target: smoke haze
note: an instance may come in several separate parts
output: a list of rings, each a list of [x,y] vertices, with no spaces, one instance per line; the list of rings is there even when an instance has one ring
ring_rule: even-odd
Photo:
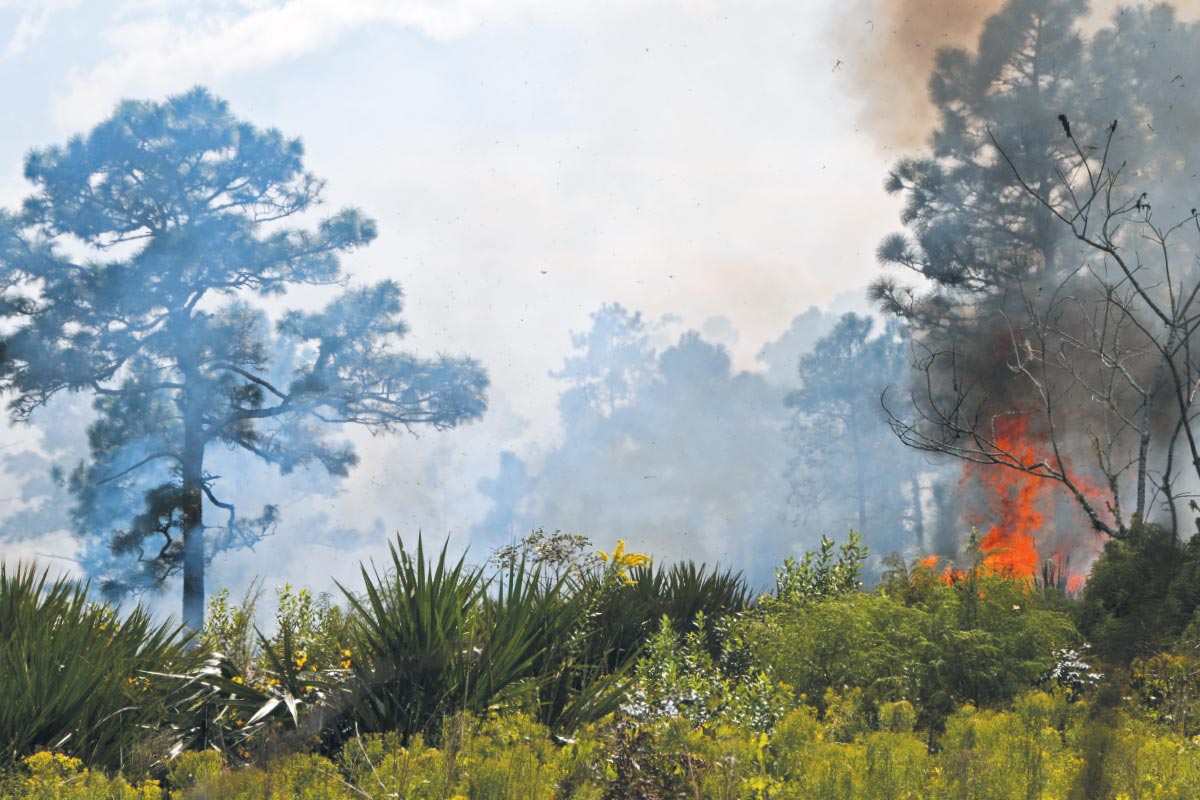
[[[333,481],[320,469],[301,468],[284,477],[268,466],[216,449],[210,463],[237,508],[252,511],[272,502],[281,508],[277,530],[248,549],[224,552],[211,563],[212,586],[229,587],[234,595],[259,576],[268,592],[284,582],[335,593],[334,579],[351,588],[359,585],[358,564],[380,557],[390,539],[443,541],[477,563],[538,527],[587,535],[601,548],[620,538],[663,561],[692,560],[730,565],[763,587],[784,557],[813,548],[823,534],[842,539],[853,522],[837,511],[818,505],[818,496],[844,494],[843,472],[829,474],[810,494],[797,494],[789,478],[798,447],[788,432],[793,413],[784,404],[785,395],[800,384],[799,359],[835,328],[840,310],[864,308],[862,293],[841,296],[830,310],[808,308],[776,338],[761,345],[755,370],[736,369],[726,348],[745,339],[726,317],[709,318],[692,332],[673,314],[653,319],[610,303],[594,313],[592,328],[575,334],[575,351],[553,375],[558,391],[555,420],[522,420],[503,395],[495,396],[483,421],[467,428],[416,437],[374,438],[362,432],[347,432],[363,459],[351,481]],[[85,431],[92,410],[81,396],[54,401],[55,426],[27,428],[27,440],[0,457],[13,495],[0,522],[0,540],[10,557],[54,557],[82,574],[105,553],[103,542],[73,538],[67,490],[50,479],[52,471],[67,472],[86,454]],[[883,536],[873,525],[863,533],[874,553],[921,551],[924,543],[894,534],[898,527],[889,523]],[[109,495],[113,522],[137,512],[140,495]],[[164,613],[176,612],[170,584],[166,591],[144,597]],[[874,463],[895,463],[897,455],[879,452]],[[899,447],[889,436],[883,446]]]

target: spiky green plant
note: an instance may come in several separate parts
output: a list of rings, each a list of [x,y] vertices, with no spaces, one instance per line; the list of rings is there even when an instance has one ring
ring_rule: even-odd
[[[632,583],[625,585],[605,584],[603,572],[589,575],[590,588],[598,597],[595,616],[599,630],[593,642],[592,660],[602,659],[614,670],[629,661],[658,629],[661,620],[666,616],[675,630],[685,634],[693,631],[697,613],[702,613],[712,626],[707,644],[714,658],[722,647],[719,621],[748,607],[751,595],[741,574],[728,570],[712,569],[689,561],[664,567],[651,564],[632,569],[629,574]]]
[[[392,563],[390,572],[361,570],[365,588],[362,598],[339,586],[346,596],[353,613],[350,633],[356,696],[347,718],[365,732],[401,731],[406,734],[429,729],[446,709],[467,704],[466,691],[467,664],[481,654],[474,652],[472,617],[486,590],[481,570],[467,570],[463,559],[448,565],[445,545],[434,564],[427,562],[422,540],[418,539],[415,556],[405,550],[401,541],[389,546]]]
[[[126,614],[87,599],[88,585],[62,576],[50,581],[48,572],[21,562],[11,569],[0,562],[0,759],[10,761],[42,749],[58,750],[80,758],[89,765],[120,768],[150,728],[160,725],[166,712],[165,689],[147,676],[151,673],[179,667],[189,661],[178,628],[170,624],[154,625],[148,613],[138,606]]]
[[[167,698],[169,711],[166,728],[171,734],[171,757],[188,750],[215,750],[231,761],[245,760],[249,756],[248,743],[266,729],[274,728],[316,735],[323,733],[329,721],[336,718],[341,699],[346,693],[348,670],[335,665],[319,668],[297,644],[291,627],[283,626],[276,636],[269,639],[255,629],[257,656],[256,679],[251,679],[239,663],[223,653],[211,652],[185,673],[154,674],[155,679],[173,688]]]
[[[571,592],[566,575],[547,581],[523,559],[510,564],[490,581],[481,568],[466,568],[464,558],[449,564],[444,545],[436,560],[427,559],[421,539],[411,554],[399,542],[391,547],[391,569],[386,572],[362,570],[365,590],[360,597],[343,590],[351,606],[350,647],[353,653],[352,702],[341,719],[344,732],[394,731],[436,733],[444,716],[459,712],[481,714],[501,708],[521,706],[552,723],[591,718],[615,707],[619,685],[596,674],[584,675],[591,665],[579,659],[580,641],[591,635],[589,598]]]

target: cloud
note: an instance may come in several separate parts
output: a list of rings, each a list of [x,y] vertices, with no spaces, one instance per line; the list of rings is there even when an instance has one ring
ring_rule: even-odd
[[[125,5],[117,16],[121,20],[104,34],[114,49],[113,54],[90,68],[73,72],[55,111],[58,124],[71,128],[89,124],[102,116],[121,97],[159,94],[277,64],[329,47],[352,32],[380,25],[412,29],[433,40],[450,40],[486,24],[506,21],[542,6],[547,13],[560,13],[576,4],[573,0],[552,4],[537,0],[301,0],[228,2],[214,10],[211,4],[197,2],[168,4],[139,1]]]
[[[0,0],[0,9],[15,8],[21,12],[16,25],[5,47],[5,55],[10,58],[21,55],[43,35],[49,20],[56,11],[76,6],[78,0],[9,0]]]

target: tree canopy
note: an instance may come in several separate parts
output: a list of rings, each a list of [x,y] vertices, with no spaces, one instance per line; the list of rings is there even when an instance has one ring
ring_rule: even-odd
[[[35,188],[20,210],[0,213],[0,313],[5,317],[0,378],[14,421],[29,421],[62,391],[94,394],[95,419],[88,431],[88,457],[70,474],[74,525],[94,544],[86,562],[111,591],[151,587],[182,571],[185,624],[198,629],[203,617],[205,564],[223,549],[251,542],[276,523],[277,510],[269,506],[252,519],[239,514],[205,464],[205,453],[216,444],[269,463],[284,473],[313,464],[342,477],[358,462],[351,443],[329,437],[333,427],[350,423],[383,433],[426,425],[442,430],[479,418],[485,409],[488,378],[471,358],[420,358],[397,348],[407,329],[401,317],[403,294],[395,281],[349,287],[340,259],[375,239],[376,224],[356,209],[342,209],[304,228],[293,221],[320,205],[323,182],[303,168],[303,144],[273,129],[260,129],[233,116],[225,102],[198,88],[160,102],[121,102],[111,117],[63,145],[34,150],[26,158],[25,175]],[[320,286],[330,300],[322,309],[282,309],[290,288]],[[220,526],[205,522],[217,510]],[[130,514],[131,499],[142,507]]]

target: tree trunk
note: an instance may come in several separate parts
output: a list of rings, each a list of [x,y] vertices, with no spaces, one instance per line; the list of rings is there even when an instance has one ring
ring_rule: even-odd
[[[204,582],[205,563],[204,550],[203,501],[203,447],[191,430],[187,430],[182,472],[183,496],[181,514],[183,525],[183,584],[182,621],[187,629],[198,634],[203,628],[206,597]]]
[[[204,391],[203,382],[192,353],[187,349],[190,343],[186,337],[182,337],[180,350],[186,355],[180,358],[179,367],[183,377],[181,404],[183,428],[183,445],[181,463],[182,498],[180,512],[183,531],[183,577],[182,622],[189,631],[199,635],[203,628],[206,598],[204,581],[205,561],[203,512],[204,483],[203,466],[205,444],[203,427]]]

